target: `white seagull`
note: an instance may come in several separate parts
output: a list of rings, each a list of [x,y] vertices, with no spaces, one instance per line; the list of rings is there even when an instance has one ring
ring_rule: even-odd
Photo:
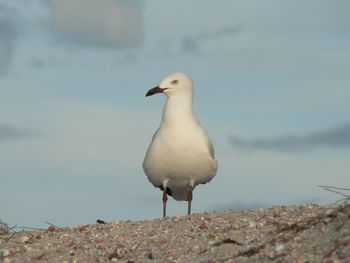
[[[213,146],[207,133],[197,119],[192,110],[193,95],[194,91],[192,81],[190,77],[183,73],[173,73],[162,80],[159,86],[151,89],[146,93],[146,97],[159,93],[163,93],[168,97],[163,110],[162,120],[158,129],[154,135],[143,162],[143,169],[149,180],[155,187],[159,187],[163,192],[163,217],[166,217],[166,211],[167,195],[172,196],[175,200],[188,202],[188,214],[191,214],[191,209],[192,193],[195,187],[199,184],[204,184],[210,181],[216,174],[218,163],[215,159]]]

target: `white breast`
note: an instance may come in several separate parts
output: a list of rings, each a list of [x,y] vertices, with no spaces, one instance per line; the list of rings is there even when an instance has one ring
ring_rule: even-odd
[[[161,125],[155,134],[145,157],[143,165],[144,170],[150,182],[156,186],[160,186],[167,181],[167,187],[171,189],[173,196],[176,200],[186,200],[187,193],[190,185],[194,186],[208,182],[215,176],[217,168],[217,162],[214,158],[214,153],[212,145],[206,132],[199,123],[191,111],[189,115],[188,111],[184,116],[183,111],[178,111],[176,117],[173,110],[171,116],[167,115],[168,105],[166,105],[163,115],[163,119]]]

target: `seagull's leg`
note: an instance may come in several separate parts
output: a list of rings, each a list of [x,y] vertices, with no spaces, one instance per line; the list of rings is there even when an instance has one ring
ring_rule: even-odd
[[[191,204],[193,196],[192,194],[193,190],[193,186],[191,185],[189,189],[187,198],[188,204],[188,215],[192,214],[191,213]]]
[[[167,190],[166,186],[163,186],[163,198],[162,196],[163,204],[163,218],[167,217],[166,216],[166,206],[168,198],[167,195],[166,190]]]

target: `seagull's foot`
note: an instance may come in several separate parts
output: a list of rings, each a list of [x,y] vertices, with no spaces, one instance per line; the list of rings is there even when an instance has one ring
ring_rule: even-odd
[[[167,217],[166,216],[166,206],[168,198],[167,195],[166,191],[166,187],[164,187],[163,190],[163,198],[162,196],[163,204],[163,218]]]
[[[188,215],[192,214],[191,213],[191,204],[193,196],[192,194],[193,190],[193,188],[191,185],[188,192],[187,200],[188,202]]]

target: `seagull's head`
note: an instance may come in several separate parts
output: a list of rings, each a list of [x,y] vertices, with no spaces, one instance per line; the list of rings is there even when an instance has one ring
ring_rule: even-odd
[[[191,96],[192,98],[193,92],[193,84],[191,78],[185,74],[177,72],[169,75],[163,79],[159,85],[151,89],[146,93],[146,97],[151,96],[158,93],[163,93],[169,97],[174,96]]]

